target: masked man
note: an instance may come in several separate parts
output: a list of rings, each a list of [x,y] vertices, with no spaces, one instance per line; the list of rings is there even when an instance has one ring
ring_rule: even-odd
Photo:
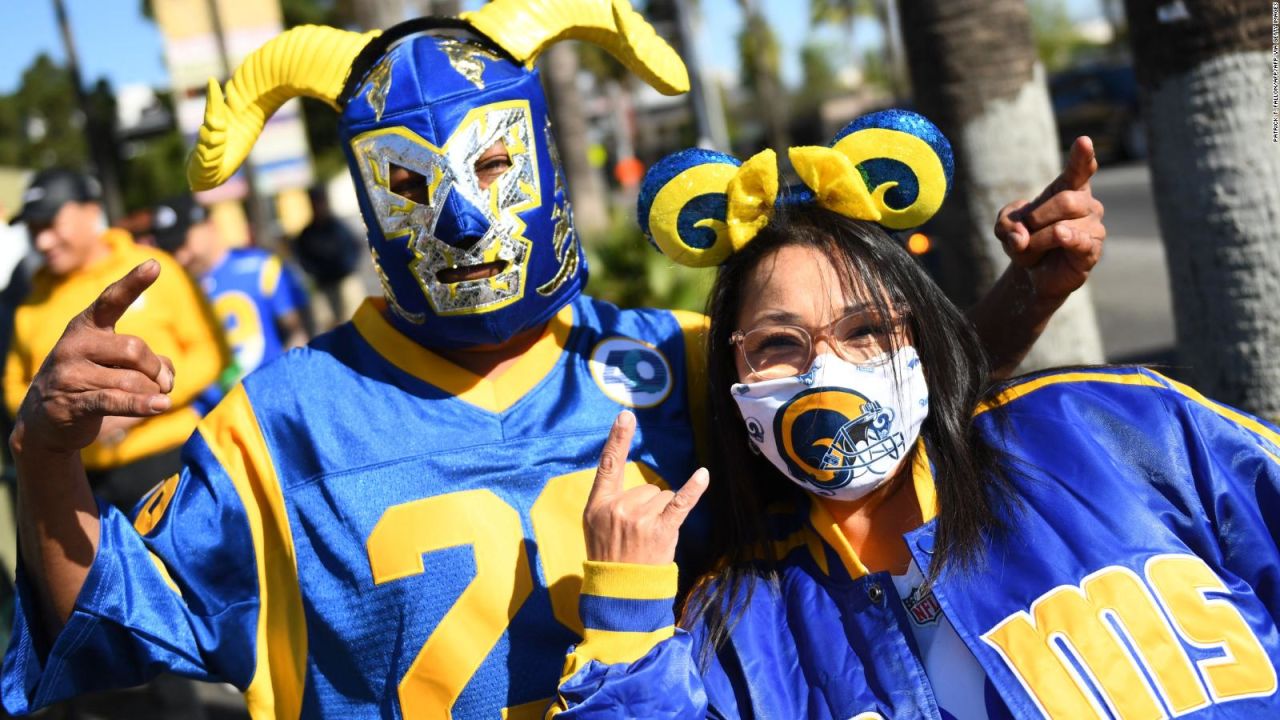
[[[702,394],[685,365],[696,366],[701,317],[658,310],[623,310],[579,294],[587,275],[555,152],[535,60],[554,41],[573,37],[601,45],[652,86],[668,94],[684,91],[688,77],[678,57],[623,0],[499,0],[457,20],[424,20],[365,35],[314,27],[293,28],[254,53],[223,90],[214,83],[188,175],[198,190],[228,179],[275,108],[295,94],[321,98],[341,112],[341,139],[350,163],[384,295],[359,307],[352,321],[249,376],[212,411],[185,447],[185,468],[152,495],[134,520],[93,500],[73,450],[91,438],[102,415],[146,415],[163,406],[173,377],[166,362],[150,353],[108,374],[99,361],[115,347],[110,322],[157,273],[145,264],[116,284],[71,325],[24,406],[12,440],[22,486],[24,560],[16,634],[5,662],[2,699],[11,711],[25,711],[70,694],[139,682],[161,667],[244,689],[253,717],[527,718],[541,715],[555,692],[564,649],[582,638],[577,604],[585,555],[581,519],[603,435],[621,406],[635,410],[639,426],[636,446],[623,471],[625,483],[679,487],[696,466],[693,433]],[[1030,297],[1036,284],[1007,283],[994,307],[1031,307],[1010,326],[1025,347],[1062,298]],[[1072,232],[1101,239],[1096,216],[1083,213]],[[1040,228],[1027,222],[1019,231],[1032,253]],[[613,647],[611,658],[629,659],[626,642]],[[612,636],[604,630],[592,641],[603,650]]]

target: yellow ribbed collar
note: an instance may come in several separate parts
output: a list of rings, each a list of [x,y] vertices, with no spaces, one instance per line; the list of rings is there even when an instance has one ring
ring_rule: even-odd
[[[811,496],[810,509],[810,522],[822,538],[836,553],[851,578],[856,579],[865,575],[869,572],[849,543],[838,523],[819,499]],[[923,522],[928,523],[937,516],[937,504],[935,483],[932,469],[923,439],[918,441],[912,468],[912,479]]]
[[[481,409],[495,413],[504,412],[522,398],[549,374],[559,360],[573,326],[574,319],[572,306],[563,307],[548,323],[542,335],[514,364],[496,377],[488,378],[479,376],[445,359],[402,334],[389,323],[385,316],[386,304],[384,298],[366,298],[353,317],[354,327],[374,350],[404,372],[441,389]]]

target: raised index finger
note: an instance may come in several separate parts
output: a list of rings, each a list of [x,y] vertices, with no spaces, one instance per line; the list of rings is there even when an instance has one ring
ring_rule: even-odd
[[[610,497],[622,491],[625,463],[628,455],[635,427],[635,418],[633,414],[624,410],[617,417],[605,442],[588,500],[590,506],[597,498]]]
[[[149,260],[134,268],[127,274],[106,288],[99,296],[86,312],[87,319],[96,327],[104,329],[112,329],[129,306],[133,304],[142,293],[156,281],[160,271],[160,264],[154,260]]]
[[[1074,141],[1071,147],[1066,167],[1059,177],[1059,181],[1054,185],[1061,184],[1060,190],[1079,190],[1085,188],[1098,169],[1098,165],[1092,141],[1088,136],[1081,136]]]

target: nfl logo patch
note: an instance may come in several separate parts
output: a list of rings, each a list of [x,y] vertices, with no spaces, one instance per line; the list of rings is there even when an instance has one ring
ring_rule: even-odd
[[[931,591],[922,592],[922,588],[918,587],[911,591],[910,595],[903,601],[906,609],[915,624],[922,625],[935,622],[941,614],[941,608]]]

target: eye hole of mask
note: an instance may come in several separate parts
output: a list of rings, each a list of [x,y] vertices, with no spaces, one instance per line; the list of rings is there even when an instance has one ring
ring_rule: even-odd
[[[513,166],[513,162],[505,144],[500,140],[490,147],[476,160],[474,168],[481,189],[485,189]]]
[[[389,180],[389,188],[392,193],[419,204],[429,204],[429,195],[427,179],[424,175],[393,163],[390,165]]]

